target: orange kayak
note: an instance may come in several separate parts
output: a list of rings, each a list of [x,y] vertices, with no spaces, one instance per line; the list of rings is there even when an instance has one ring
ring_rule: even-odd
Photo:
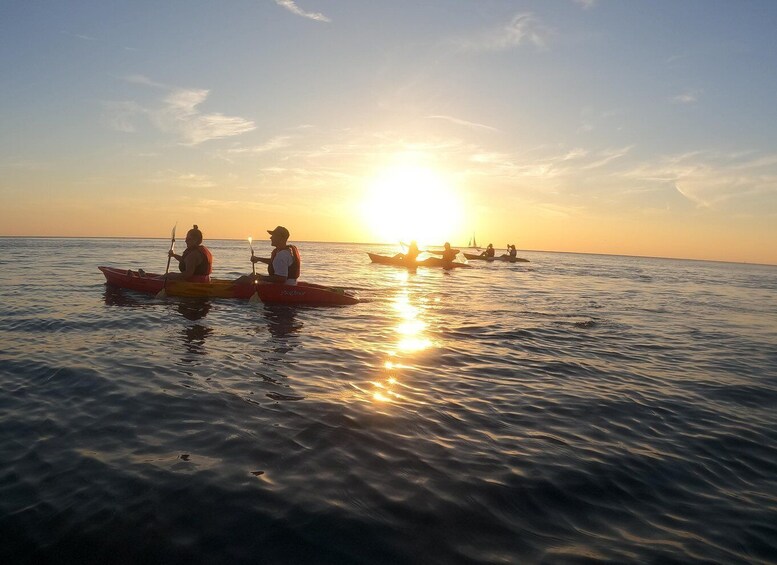
[[[419,266],[428,267],[442,267],[443,269],[462,268],[470,268],[471,266],[465,263],[455,262],[448,262],[436,257],[430,257],[419,261],[409,262],[405,259],[371,253],[367,253],[373,263],[398,266],[413,269]]]
[[[165,284],[163,275],[145,273],[143,277],[125,270],[102,266],[98,269],[105,275],[107,285],[155,295],[164,287],[167,296],[184,297],[250,299],[255,291],[262,302],[307,305],[347,305],[359,303],[359,299],[351,292],[344,289],[302,282],[292,285],[275,283],[237,284],[233,281],[214,279],[206,283],[201,283],[170,280]]]

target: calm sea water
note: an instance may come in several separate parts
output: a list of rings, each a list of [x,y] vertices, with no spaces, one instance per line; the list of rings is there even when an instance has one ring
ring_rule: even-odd
[[[365,302],[335,309],[274,307],[227,300],[163,299],[107,288],[97,265],[165,270],[167,243],[162,240],[5,239],[0,243],[0,563],[484,563],[685,562],[774,563],[777,557],[777,267],[623,257],[523,252],[530,264],[475,264],[473,269],[408,271],[369,263],[366,251],[395,253],[390,247],[301,242],[304,280],[355,288]],[[233,277],[250,269],[246,243],[215,240],[216,276]]]

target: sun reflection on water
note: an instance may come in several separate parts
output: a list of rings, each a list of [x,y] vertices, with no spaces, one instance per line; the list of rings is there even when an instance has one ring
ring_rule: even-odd
[[[402,371],[411,368],[407,363],[415,354],[433,347],[433,342],[425,334],[428,325],[421,317],[424,308],[412,302],[410,294],[407,290],[402,290],[394,298],[391,306],[397,318],[393,330],[397,336],[397,340],[393,348],[386,353],[387,358],[383,364],[384,371],[381,379],[371,383],[373,387],[372,398],[374,402],[384,404],[403,399],[403,396],[396,390],[401,390],[403,386],[399,379]]]

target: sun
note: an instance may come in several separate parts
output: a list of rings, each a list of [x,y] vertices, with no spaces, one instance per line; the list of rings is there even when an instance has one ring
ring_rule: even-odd
[[[429,168],[413,165],[399,165],[380,171],[368,184],[361,212],[362,219],[371,233],[378,241],[386,243],[415,240],[421,245],[440,245],[461,233],[462,207],[459,195],[450,183],[438,172]]]

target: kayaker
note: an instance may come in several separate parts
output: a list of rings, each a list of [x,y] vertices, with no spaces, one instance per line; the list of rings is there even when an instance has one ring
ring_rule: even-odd
[[[507,253],[501,255],[500,258],[504,258],[515,259],[517,256],[517,250],[515,246],[516,245],[507,244]]]
[[[486,249],[481,254],[481,256],[490,258],[495,256],[495,250],[493,246],[493,244],[489,243]]]
[[[442,260],[448,263],[453,262],[460,251],[459,249],[452,249],[449,242],[445,242],[443,251],[428,250],[427,252],[437,254],[442,256]]]
[[[274,248],[269,258],[254,257],[250,260],[254,263],[260,262],[268,265],[268,275],[256,275],[261,282],[282,283],[289,285],[296,285],[301,272],[301,256],[296,246],[288,244],[290,233],[288,229],[282,226],[278,226],[273,230],[266,230],[270,235],[270,241]],[[253,276],[246,276],[237,280],[238,283],[253,280]]]
[[[180,256],[172,250],[169,251],[169,256],[179,261],[179,267],[180,273],[168,273],[167,279],[182,280],[189,282],[209,282],[212,270],[213,258],[211,253],[206,247],[202,245],[203,239],[203,235],[196,224],[187,233],[185,241],[186,243],[186,248]]]
[[[412,240],[410,244],[406,253],[399,253],[394,256],[394,258],[406,261],[409,263],[415,263],[418,256],[421,253],[418,248],[416,240]],[[402,245],[406,245],[403,242]]]

